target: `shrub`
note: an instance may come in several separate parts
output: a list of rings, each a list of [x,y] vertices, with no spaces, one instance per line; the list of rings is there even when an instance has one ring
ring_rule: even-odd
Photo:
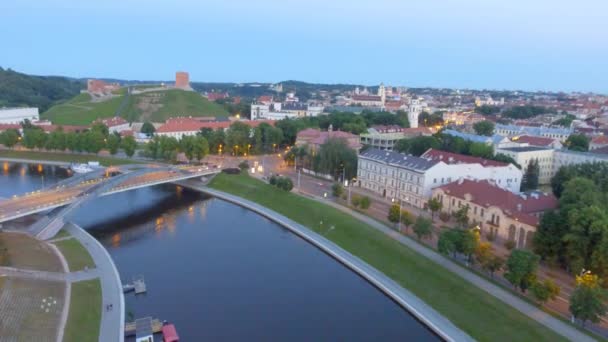
[[[507,240],[504,244],[505,248],[508,248],[506,249],[510,250],[514,249],[516,245],[515,241],[511,240]]]
[[[273,175],[274,176],[271,176],[269,180],[269,184],[275,186],[277,182],[277,177]]]
[[[360,205],[361,209],[367,209],[369,208],[371,204],[371,199],[367,196],[363,196],[365,197],[361,198]]]
[[[439,215],[440,220],[444,222],[448,222],[450,219],[450,214],[446,212],[441,212]]]
[[[358,195],[353,195],[351,199],[351,204],[356,208],[360,206],[361,204],[362,198]]]
[[[245,170],[249,169],[249,165],[248,161],[244,160],[245,161],[240,162],[238,166],[241,170]]]
[[[333,196],[338,197],[339,197],[344,193],[344,189],[340,183],[334,183],[332,186],[332,192]]]
[[[293,188],[293,183],[291,179],[287,177],[280,177],[272,176],[270,180],[270,184],[275,186],[283,190],[287,191],[291,191]]]

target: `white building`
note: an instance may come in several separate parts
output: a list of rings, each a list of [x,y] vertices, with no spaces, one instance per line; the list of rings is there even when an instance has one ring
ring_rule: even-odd
[[[275,102],[268,104],[258,102],[256,103],[252,103],[251,108],[251,120],[279,120],[287,118],[294,118],[318,116],[319,114],[323,113],[324,107],[318,104],[308,104],[296,102],[284,102],[286,103]]]
[[[572,129],[566,128],[540,127],[511,125],[496,124],[494,133],[497,134],[509,137],[525,135],[551,138],[555,138],[561,141],[565,141],[572,133]]]
[[[0,123],[5,124],[18,124],[26,120],[35,121],[39,120],[39,113],[38,108],[32,107],[26,107],[24,108],[0,108]]]
[[[120,117],[111,117],[113,118],[105,119],[101,120],[101,124],[102,123],[109,128],[108,129],[109,133],[113,133],[118,132],[118,133],[132,129],[130,127],[130,126],[129,122]]]
[[[486,167],[478,163],[470,164],[449,164],[443,161],[434,160],[370,148],[359,154],[358,159],[358,185],[387,198],[403,201],[403,203],[418,207],[423,208],[430,197],[433,188],[450,183],[459,179],[491,180],[498,186],[514,192],[519,191],[519,186],[521,182],[521,171],[512,165],[505,167]]]
[[[549,184],[555,172],[553,164],[554,149],[545,147],[529,146],[525,146],[523,147],[509,147],[496,149],[496,153],[501,153],[511,157],[522,167],[522,170],[526,171],[531,161],[537,160],[539,164],[539,184]]]
[[[563,149],[561,150],[555,150],[553,160],[553,174],[557,173],[558,170],[563,166],[573,165],[587,163],[608,162],[608,155],[590,152],[580,152]]]
[[[408,120],[411,128],[417,128],[418,126],[418,118],[419,116],[427,105],[422,99],[411,99],[409,104],[408,111]]]

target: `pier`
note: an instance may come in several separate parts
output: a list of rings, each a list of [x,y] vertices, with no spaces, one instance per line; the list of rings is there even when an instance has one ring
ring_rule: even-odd
[[[145,334],[154,334],[162,332],[163,322],[159,319],[155,319],[151,317],[143,317],[145,318],[138,319],[133,322],[129,322],[125,323],[125,327],[124,334],[126,337],[131,336]]]
[[[143,276],[139,276],[134,278],[132,283],[130,283],[123,285],[123,292],[125,293],[129,292],[134,291],[136,295],[139,294],[145,293],[147,291],[145,281]]]

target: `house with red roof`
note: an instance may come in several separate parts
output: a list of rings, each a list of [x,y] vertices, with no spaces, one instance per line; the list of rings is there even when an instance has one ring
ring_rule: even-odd
[[[523,146],[529,146],[546,147],[555,149],[559,149],[563,148],[563,145],[559,139],[546,137],[526,135],[521,136],[516,136],[510,139],[512,140],[510,141],[520,144]]]
[[[166,136],[173,137],[179,140],[183,136],[191,136],[195,135],[203,128],[208,128],[214,130],[223,129],[221,130],[226,130],[236,121],[209,121],[202,118],[184,117],[169,118],[164,124],[158,127],[155,134],[159,136]],[[244,123],[253,128],[257,127],[262,123],[267,123],[274,126],[274,121],[268,120],[240,120],[238,121]]]
[[[515,242],[517,248],[530,248],[533,236],[544,212],[557,208],[558,202],[554,195],[537,192],[515,194],[499,187],[491,181],[462,179],[433,189],[432,197],[442,202],[442,211],[452,214],[465,206],[469,206],[468,215],[470,222],[476,223],[484,235],[490,235],[494,237],[497,244],[508,240]]]
[[[589,145],[589,150],[593,150],[604,147],[608,146],[608,136],[603,135],[599,135],[592,138]]]
[[[349,147],[357,151],[361,148],[361,144],[359,141],[359,136],[348,132],[340,131],[333,131],[331,128],[327,131],[322,131],[318,129],[309,128],[299,132],[297,135],[295,145],[298,146],[307,146],[313,152],[318,150],[322,144],[324,144],[328,139],[336,138],[345,140]]]
[[[106,127],[107,126],[110,133],[120,132],[131,129],[130,128],[130,126],[129,122],[122,118],[117,116],[114,117],[105,119],[101,119],[99,122],[103,123]]]

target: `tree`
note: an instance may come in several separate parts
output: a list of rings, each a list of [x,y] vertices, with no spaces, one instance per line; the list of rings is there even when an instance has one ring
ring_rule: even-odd
[[[107,141],[107,147],[110,153],[110,154],[114,155],[117,153],[120,146],[121,140],[120,136],[119,136],[115,134],[112,134],[108,136]]]
[[[102,123],[98,122],[99,123],[95,123],[90,127],[90,131],[93,132],[97,132],[103,135],[104,138],[108,137],[109,133],[109,130],[107,126]]]
[[[538,266],[539,258],[538,256],[529,251],[520,249],[514,249],[511,253],[507,261],[507,270],[503,276],[515,287],[519,287],[523,293],[536,281],[536,271]]]
[[[341,179],[343,175],[345,179],[351,179],[356,175],[357,159],[357,155],[355,151],[349,147],[347,143],[344,139],[336,138],[331,138],[321,145],[317,154],[318,158],[316,162],[316,168],[323,173],[333,175],[335,179]]]
[[[565,143],[565,144],[569,150],[585,152],[589,150],[589,138],[588,138],[583,134],[573,134],[568,137],[568,138]]]
[[[475,108],[475,112],[480,113],[478,114],[487,115],[485,116],[496,114],[500,112],[500,107],[496,106],[484,105],[480,106],[476,106]]]
[[[428,202],[427,204],[429,209],[431,212],[431,216],[434,221],[435,212],[436,213],[442,210],[442,202],[440,201],[436,198],[431,198]]]
[[[468,204],[467,205],[460,207],[457,211],[453,213],[453,216],[458,224],[460,228],[466,228],[468,224],[469,220],[468,216],[468,212],[470,208]]]
[[[369,208],[371,204],[371,199],[367,196],[363,196],[361,199],[360,204],[360,208],[365,210]]]
[[[589,321],[596,323],[606,314],[607,308],[605,301],[607,296],[605,290],[601,287],[601,283],[598,277],[588,272],[586,272],[581,275],[576,277],[576,281],[577,285],[570,297],[570,303],[569,307],[570,311],[575,318],[581,320],[583,328],[588,320]]]
[[[231,151],[236,155],[240,155],[247,152],[247,148],[251,141],[250,138],[251,128],[247,125],[241,122],[237,121],[232,124],[228,129],[226,133],[226,140],[227,150]]]
[[[393,204],[389,209],[388,216],[388,220],[393,223],[397,223],[399,222],[400,212],[400,206],[397,204]]]
[[[476,248],[474,252],[474,259],[482,268],[482,269],[486,270],[486,266],[492,258],[493,256],[492,246],[491,243],[487,242],[480,242],[476,247]]]
[[[455,255],[457,251],[457,245],[460,244],[460,239],[461,235],[456,231],[451,229],[447,229],[442,231],[439,236],[438,243],[438,251],[445,255]]]
[[[521,185],[521,191],[526,191],[538,189],[540,169],[538,159],[534,159],[529,162],[526,171],[523,177]]]
[[[494,125],[495,124],[490,121],[485,120],[475,123],[473,126],[473,128],[478,135],[491,136],[493,135],[494,129]]]
[[[493,157],[494,153],[493,146],[478,142],[474,142],[469,144],[468,149],[468,154],[473,156],[487,159],[491,159]]]
[[[560,292],[560,288],[551,279],[547,279],[542,282],[538,281],[533,284],[530,289],[535,299],[541,304],[543,304],[550,300],[554,300],[558,296]]]
[[[332,186],[332,195],[336,197],[340,197],[344,193],[344,189],[340,183],[334,183]]]
[[[504,263],[504,259],[498,256],[494,255],[493,255],[486,265],[482,266],[489,272],[491,277],[493,278],[494,273],[501,269],[503,267]]]
[[[548,211],[543,214],[536,232],[533,238],[533,251],[537,254],[544,260],[552,264],[556,264],[564,260],[564,251],[565,247],[563,239],[569,228],[562,222],[562,217],[555,211]]]
[[[19,134],[17,130],[13,129],[8,129],[0,134],[0,144],[1,144],[9,148],[11,148],[17,144],[19,140]]]
[[[199,161],[209,154],[209,146],[207,141],[204,137],[200,136],[194,136],[193,139],[191,149],[192,147],[192,154],[193,158]]]
[[[407,233],[409,226],[413,224],[415,220],[413,215],[408,211],[406,210],[402,210],[401,213],[401,225],[402,223],[405,227]]]
[[[243,160],[245,161],[241,161],[238,166],[242,172],[249,169],[249,164],[247,160]],[[277,181],[277,179],[274,179],[275,184]]]
[[[437,149],[441,146],[441,142],[437,138],[433,136],[421,136],[408,139],[402,139],[397,142],[395,146],[395,150],[399,152],[404,153],[411,154],[415,156],[420,156],[430,148]]]
[[[47,137],[46,133],[42,130],[38,128],[29,128],[24,130],[24,136],[22,141],[24,146],[30,149],[37,148],[41,149],[41,148],[45,147],[46,143]]]
[[[145,134],[149,136],[153,135],[156,131],[156,129],[153,124],[148,121],[145,121],[140,130],[140,132]]]
[[[59,128],[49,134],[47,138],[46,145],[46,149],[49,150],[58,150],[62,151],[66,149],[66,135],[63,131],[62,127],[59,127]]]
[[[123,140],[122,138],[121,146],[125,153],[128,157],[132,157],[134,155],[137,145],[137,144],[133,136],[126,136]]]
[[[419,240],[423,238],[426,238],[432,236],[432,221],[428,219],[421,216],[419,216],[413,226],[413,230]]]
[[[105,145],[105,137],[100,130],[91,130],[83,134],[84,138],[84,149],[88,152],[93,153],[97,153],[103,149]],[[104,127],[106,126],[102,125]]]
[[[458,252],[466,256],[469,261],[470,262],[475,251],[479,243],[479,236],[475,231],[471,230],[455,230],[459,235],[460,233],[460,237],[457,241],[458,243],[456,246]]]

